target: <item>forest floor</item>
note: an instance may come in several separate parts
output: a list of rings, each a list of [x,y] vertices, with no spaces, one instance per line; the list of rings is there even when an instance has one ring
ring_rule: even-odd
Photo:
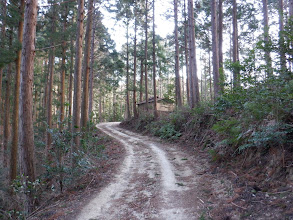
[[[113,142],[108,150],[108,158],[100,165],[101,169],[91,178],[86,176],[83,181],[86,187],[67,192],[55,199],[42,215],[34,215],[38,219],[76,219],[81,220],[94,219],[103,220],[118,219],[122,220],[139,219],[177,220],[206,219],[291,219],[290,215],[285,215],[284,210],[286,206],[286,212],[292,211],[292,188],[276,188],[268,192],[263,192],[257,186],[246,184],[239,178],[235,172],[226,170],[212,164],[208,152],[199,150],[195,153],[185,146],[181,146],[176,143],[165,142],[157,138],[141,135],[119,127],[119,123],[104,123],[98,125],[98,128],[111,137]]]

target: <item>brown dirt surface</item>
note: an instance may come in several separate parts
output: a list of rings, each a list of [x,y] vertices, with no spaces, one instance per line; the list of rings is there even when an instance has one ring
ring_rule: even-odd
[[[59,220],[63,219],[70,220],[74,219],[84,205],[90,201],[93,197],[96,194],[104,187],[108,185],[117,171],[122,162],[125,155],[125,149],[116,141],[109,137],[103,138],[106,136],[102,133],[96,134],[101,138],[101,142],[105,147],[101,157],[95,159],[95,169],[91,169],[90,171],[83,175],[74,183],[74,187],[70,188],[60,195],[57,196],[50,199],[46,202],[27,218],[29,220]]]
[[[173,220],[212,219],[216,220],[241,219],[258,219],[262,220],[279,219],[293,219],[293,205],[292,183],[279,181],[270,181],[261,168],[255,170],[253,165],[243,168],[243,160],[248,158],[242,158],[236,161],[222,161],[228,158],[219,158],[204,148],[187,139],[171,143],[153,137],[141,135],[119,127],[117,123],[105,123],[99,125],[98,128],[114,139],[108,142],[106,156],[108,157],[98,163],[99,170],[88,173],[77,186],[86,186],[70,190],[53,200],[44,208],[39,210],[32,219],[77,219],[84,220],[91,219],[108,220],[112,219],[129,220],[144,219]]]

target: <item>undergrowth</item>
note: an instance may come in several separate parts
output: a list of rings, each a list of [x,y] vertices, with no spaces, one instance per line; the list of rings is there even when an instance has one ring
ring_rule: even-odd
[[[152,114],[143,113],[139,118],[123,122],[122,125],[127,126],[135,130],[146,132],[167,140],[187,140],[192,143],[192,147],[206,148],[213,161],[219,161],[223,158],[231,157],[234,158],[250,150],[254,151],[268,152],[268,149],[273,148],[283,152],[287,152],[289,154],[283,153],[282,166],[291,169],[292,160],[284,158],[292,155],[293,143],[293,80],[289,81],[277,77],[270,81],[254,83],[250,88],[250,79],[247,79],[247,86],[232,91],[227,91],[217,99],[215,103],[202,103],[193,109],[187,107],[176,110],[168,115],[162,116],[159,119],[155,120]]]

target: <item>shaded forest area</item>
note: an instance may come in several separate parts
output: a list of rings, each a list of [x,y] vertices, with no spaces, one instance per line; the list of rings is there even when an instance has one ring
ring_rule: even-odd
[[[216,0],[206,1],[179,0],[170,1],[166,16],[174,25],[174,32],[163,39],[155,27],[158,19],[155,15],[157,1],[119,0],[115,1],[83,0],[74,1],[50,0],[44,2],[35,0],[1,0],[0,17],[1,30],[0,47],[0,137],[1,148],[0,213],[4,219],[21,219],[30,215],[48,199],[76,186],[75,182],[96,168],[97,161],[105,157],[105,138],[94,128],[97,122],[124,120],[123,126],[180,143],[194,150],[206,151],[214,165],[236,173],[244,184],[253,186],[255,191],[270,192],[280,186],[291,193],[293,178],[292,142],[293,128],[293,0],[256,1]],[[117,21],[123,24],[126,42],[119,52],[103,20],[103,10],[113,14]],[[170,113],[161,112],[157,104],[160,97],[173,104],[175,111]],[[286,203],[278,202],[287,211],[292,217],[292,208]],[[146,102],[145,110],[138,109],[137,103]]]

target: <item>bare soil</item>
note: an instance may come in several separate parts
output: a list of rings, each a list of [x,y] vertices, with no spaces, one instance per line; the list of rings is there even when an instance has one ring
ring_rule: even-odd
[[[293,202],[292,185],[278,182],[274,187],[270,185],[266,188],[259,185],[253,175],[260,172],[243,173],[243,169],[235,169],[228,164],[212,163],[213,157],[200,147],[195,152],[191,142],[171,143],[164,142],[157,138],[141,135],[119,127],[118,123],[99,124],[98,128],[114,139],[108,147],[108,157],[99,165],[101,169],[86,176],[81,183],[86,186],[69,191],[60,196],[42,211],[42,215],[36,214],[34,219],[68,219],[90,220],[97,219],[102,220],[119,219],[123,220],[136,219],[161,219],[172,220],[213,219],[217,220],[226,219],[293,219],[293,211],[292,206]]]

